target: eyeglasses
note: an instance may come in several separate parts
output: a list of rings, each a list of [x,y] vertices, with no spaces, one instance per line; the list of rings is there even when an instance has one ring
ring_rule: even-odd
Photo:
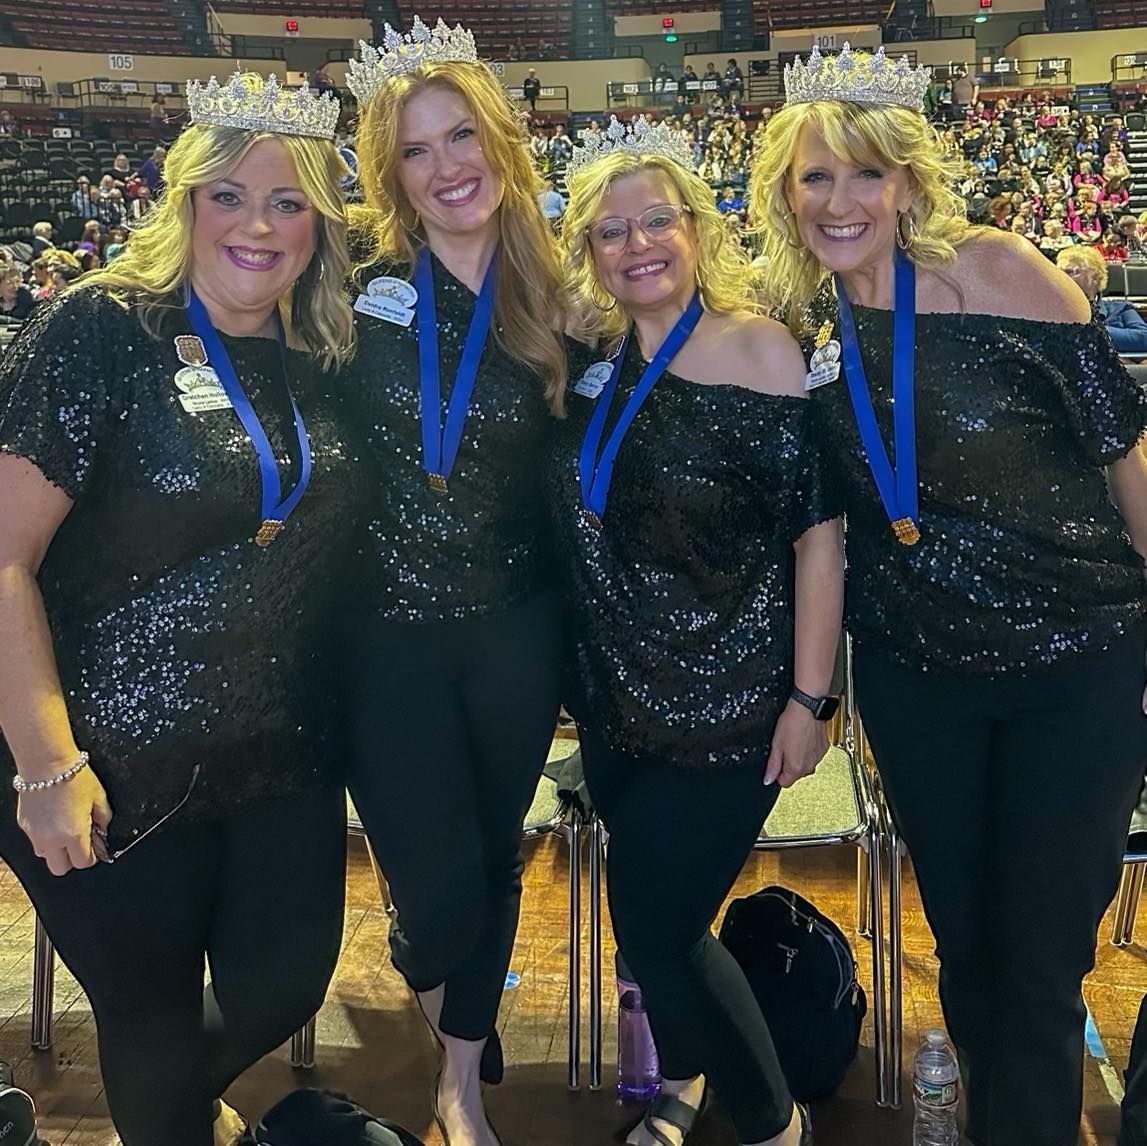
[[[636,218],[610,217],[587,228],[586,233],[595,249],[606,255],[617,254],[624,250],[631,240],[634,227],[650,240],[659,241],[671,239],[679,232],[683,216],[692,212],[688,205],[678,204],[662,204],[648,209]]]
[[[166,813],[157,821],[138,835],[127,846],[110,853],[107,846],[107,836],[105,830],[93,824],[91,837],[92,849],[98,861],[102,863],[111,864],[115,862],[163,825],[186,805],[194,789],[200,773],[201,765],[197,763],[193,768],[188,786],[182,798]]]

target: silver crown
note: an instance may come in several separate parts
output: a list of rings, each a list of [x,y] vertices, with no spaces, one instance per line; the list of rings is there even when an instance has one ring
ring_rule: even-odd
[[[870,104],[902,106],[919,111],[933,72],[926,67],[913,68],[905,55],[894,65],[885,55],[882,46],[873,54],[862,51],[853,52],[848,42],[837,56],[823,56],[815,46],[806,63],[797,60],[784,68],[786,104],[831,100]]]
[[[236,71],[227,85],[222,87],[213,75],[205,85],[196,80],[189,81],[186,93],[190,122],[280,134],[333,139],[340,111],[339,100],[332,94],[316,95],[305,88],[290,92],[281,88],[275,75],[252,77]],[[254,85],[253,79],[260,79],[259,87]]]
[[[620,153],[639,155],[659,155],[691,171],[693,167],[692,149],[682,136],[664,123],[652,123],[640,114],[631,124],[622,123],[616,116],[611,116],[609,125],[604,132],[587,133],[580,147],[575,148],[567,166],[567,174],[573,174],[610,155]]]
[[[386,23],[382,48],[359,41],[361,59],[348,61],[347,85],[360,103],[366,103],[391,79],[410,72],[429,62],[479,62],[473,33],[458,24],[451,30],[440,17],[433,30],[415,15],[411,31],[404,36]]]

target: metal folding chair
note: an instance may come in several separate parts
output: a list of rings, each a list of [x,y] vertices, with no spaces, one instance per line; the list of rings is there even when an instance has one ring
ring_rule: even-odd
[[[1136,917],[1147,871],[1147,856],[1140,854],[1125,854],[1121,879],[1114,906],[1114,913],[1111,942],[1115,946],[1128,946],[1133,942]]]

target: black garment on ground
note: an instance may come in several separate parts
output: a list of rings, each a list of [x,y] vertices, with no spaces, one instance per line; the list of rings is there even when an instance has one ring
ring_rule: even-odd
[[[896,542],[867,464],[844,377],[812,392],[827,422],[828,455],[840,461],[848,500],[847,624],[857,645],[921,670],[977,674],[1025,674],[1107,646],[1132,629],[1147,611],[1142,559],[1130,546],[1108,492],[1102,467],[1129,453],[1147,422],[1147,398],[1124,371],[1101,324],[1060,324],[978,314],[919,314],[917,320],[916,409],[921,540],[913,547]],[[869,388],[887,449],[892,452],[891,405],[892,313],[853,305]],[[836,320],[836,302],[826,290],[818,299],[814,321]]]
[[[609,830],[608,892],[615,935],[626,963],[641,986],[665,1078],[686,1079],[704,1073],[732,1117],[739,1142],[759,1142],[780,1133],[792,1118],[793,1104],[766,1022],[748,981],[733,955],[718,940],[710,928],[779,794],[779,787],[762,785],[763,768],[682,769],[665,759],[629,756],[609,748],[593,734],[579,729],[586,778],[595,806]]]
[[[102,1077],[112,1118],[123,1146],[212,1146],[212,1103],[245,1070],[285,1041],[319,1009],[337,962],[342,934],[345,873],[345,795],[341,786],[314,790],[284,801],[267,802],[210,822],[174,819],[118,861],[54,878],[10,815],[0,816],[0,851],[28,892],[60,955],[88,995],[96,1021]],[[204,953],[212,981],[204,990]]]
[[[491,330],[477,375],[459,453],[444,496],[430,490],[423,462],[419,396],[417,318],[406,328],[361,313],[355,316],[360,347],[341,381],[354,424],[366,435],[365,456],[375,472],[375,493],[358,573],[369,612],[387,621],[414,622],[455,620],[508,609],[542,592],[550,580],[541,474],[552,431],[541,379],[497,347]],[[477,296],[431,255],[437,308],[442,424]],[[361,275],[362,288],[379,276],[410,277],[409,268],[380,265]]]
[[[416,626],[365,619],[358,626],[353,704],[355,740],[349,784],[355,804],[387,880],[397,911],[390,938],[393,964],[417,992],[446,984],[440,1028],[456,1037],[477,1041],[493,1031],[518,922],[523,862],[521,853],[522,821],[532,801],[556,723],[559,701],[558,663],[559,619],[555,596],[547,595],[505,611],[457,622]]]
[[[180,819],[202,819],[314,789],[335,757],[327,725],[339,681],[326,670],[323,626],[337,593],[363,486],[326,380],[305,354],[288,352],[287,370],[310,437],[314,469],[307,493],[278,538],[265,550],[252,541],[261,521],[258,458],[234,410],[185,413],[173,378],[182,367],[170,336],[158,341],[98,287],[71,292],[41,307],[0,362],[0,450],[26,458],[75,502],[48,549],[39,576],[72,727],[108,794],[113,811],[111,846],[120,847],[172,809],[186,792],[196,763],[202,771]],[[229,354],[274,448],[285,491],[298,479],[298,449],[276,341],[224,338]],[[0,816],[12,816],[11,788],[0,783]],[[184,315],[175,312],[171,334],[189,332]],[[12,760],[3,748],[0,770],[11,772]]]
[[[1126,827],[1147,765],[1147,720],[1141,708],[1147,626],[1140,624],[1105,651],[1073,658],[1032,678],[921,672],[895,664],[861,646],[855,657],[856,684],[861,712],[894,817],[908,846],[940,960],[940,994],[947,1026],[957,1050],[964,1078],[968,1138],[979,1146],[1076,1146],[1082,1106],[1085,1009],[1080,984],[1093,965],[1098,925],[1118,886]]]
[[[1147,1146],[1147,996],[1143,997],[1139,1009],[1131,1046],[1130,1058],[1125,1075],[1125,1093],[1121,1106],[1121,1116],[1118,1146]]]
[[[757,393],[735,385],[701,385],[667,373],[656,384],[627,433],[615,462],[603,527],[600,531],[583,516],[577,460],[595,400],[570,391],[549,474],[557,547],[566,587],[569,645],[564,700],[580,725],[600,733],[613,749],[700,766],[762,765],[767,756],[773,728],[792,687],[795,541],[807,528],[838,515],[841,507],[825,480],[814,405],[801,398]],[[633,338],[611,408],[602,447],[644,367]],[[586,365],[583,360],[570,374],[576,382]]]

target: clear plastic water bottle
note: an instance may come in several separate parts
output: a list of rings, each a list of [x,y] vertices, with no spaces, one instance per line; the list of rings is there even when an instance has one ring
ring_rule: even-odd
[[[616,958],[618,997],[618,1091],[623,1100],[647,1101],[658,1093],[661,1083],[659,1060],[640,989],[618,951]]]
[[[959,1097],[959,1070],[955,1054],[947,1042],[945,1032],[939,1029],[931,1029],[926,1032],[926,1040],[915,1056],[913,1070],[913,1090],[915,1111],[913,1146],[959,1146],[957,1112]]]

